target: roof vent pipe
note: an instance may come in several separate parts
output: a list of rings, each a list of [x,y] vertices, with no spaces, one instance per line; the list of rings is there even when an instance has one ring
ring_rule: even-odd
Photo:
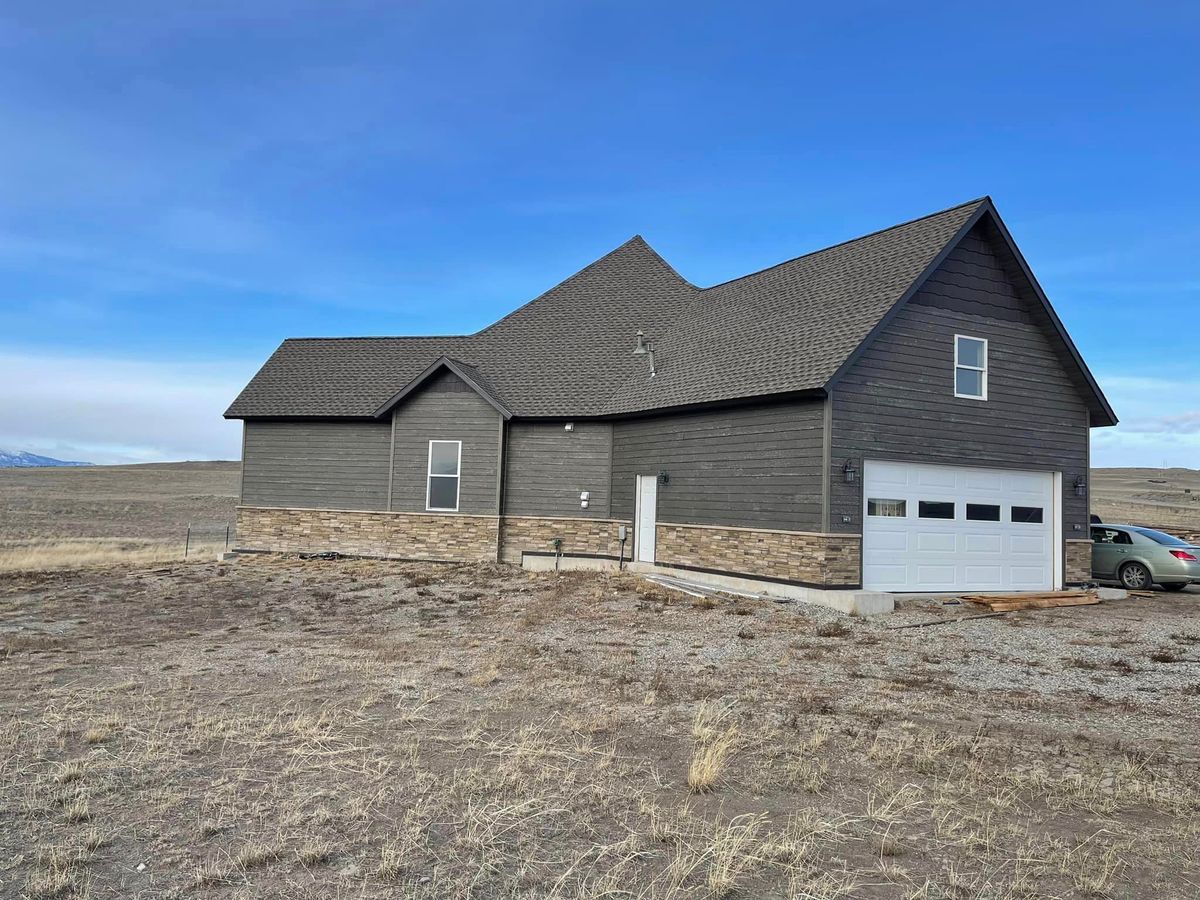
[[[656,373],[655,361],[653,344],[646,341],[643,330],[638,330],[636,335],[637,339],[637,343],[631,354],[635,356],[648,356],[650,367],[650,377],[655,377]]]

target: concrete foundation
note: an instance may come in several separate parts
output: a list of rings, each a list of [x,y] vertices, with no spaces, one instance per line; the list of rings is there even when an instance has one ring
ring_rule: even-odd
[[[777,598],[820,605],[852,615],[864,616],[891,613],[896,606],[893,594],[881,592],[857,590],[827,590],[726,575],[688,571],[628,561],[623,569],[633,574],[656,574],[699,584],[717,589],[759,596],[769,599]],[[616,571],[618,566],[615,560],[563,556],[558,561],[558,570]],[[555,557],[525,555],[522,568],[532,571],[555,571]]]

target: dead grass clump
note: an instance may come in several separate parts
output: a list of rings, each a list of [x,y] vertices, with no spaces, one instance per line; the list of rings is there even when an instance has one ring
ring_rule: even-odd
[[[736,724],[727,724],[732,712],[732,706],[715,704],[705,701],[698,708],[693,721],[692,731],[694,739],[693,753],[688,772],[687,783],[691,793],[707,793],[714,789],[724,770],[728,760],[739,743],[740,732]]]
[[[468,682],[476,687],[486,687],[496,682],[500,676],[500,669],[495,663],[491,663],[468,678]]]
[[[81,761],[68,761],[60,765],[55,773],[54,778],[55,782],[59,784],[67,784],[82,779],[86,769]]]
[[[317,839],[318,840],[307,840],[296,849],[296,860],[305,867],[313,867],[327,862],[333,857],[335,850],[334,846],[329,842]]]
[[[714,833],[711,844],[700,855],[708,861],[705,877],[705,885],[712,895],[718,897],[727,896],[735,890],[740,879],[754,867],[764,862],[757,834],[765,822],[765,815],[757,816],[746,814],[735,818]]]
[[[1163,648],[1152,652],[1147,656],[1150,660],[1156,663],[1172,663],[1179,662],[1181,658],[1179,654],[1170,648]]]
[[[80,797],[75,799],[66,805],[64,809],[64,815],[65,821],[71,824],[76,824],[84,822],[90,819],[91,815],[88,799]]]
[[[691,606],[695,609],[703,611],[708,611],[716,608],[719,604],[716,598],[709,596],[702,596],[692,599]]]
[[[851,628],[840,620],[833,620],[820,623],[815,630],[816,637],[828,638],[845,637],[851,633]]]

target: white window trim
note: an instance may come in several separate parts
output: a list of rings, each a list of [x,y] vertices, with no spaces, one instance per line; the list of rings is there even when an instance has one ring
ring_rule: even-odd
[[[461,492],[461,470],[462,440],[430,440],[428,443],[426,511],[447,512],[457,512],[459,508]],[[457,444],[456,474],[452,475],[432,473],[432,456],[434,444]],[[437,478],[452,478],[456,478],[456,492],[455,505],[451,507],[431,507],[431,501],[432,479]]]
[[[984,401],[988,400],[988,377],[989,351],[988,340],[980,337],[962,334],[954,334],[954,369],[953,376],[954,398]],[[966,339],[981,342],[983,346],[983,367],[974,366],[959,362],[959,339]],[[981,373],[981,381],[982,393],[978,395],[963,394],[958,392],[957,385],[957,372],[960,368]]]

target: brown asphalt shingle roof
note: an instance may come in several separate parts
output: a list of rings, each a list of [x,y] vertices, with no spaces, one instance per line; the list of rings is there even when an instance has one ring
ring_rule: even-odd
[[[518,417],[577,417],[626,414],[733,399],[823,388],[890,310],[989,201],[983,198],[844,243],[705,290],[682,279],[639,235],[484,330],[467,336],[286,339],[225,413],[229,417],[373,417],[383,413],[383,406],[443,356],[468,369],[491,398]],[[647,360],[631,355],[638,329],[654,343],[658,375],[650,379]]]

